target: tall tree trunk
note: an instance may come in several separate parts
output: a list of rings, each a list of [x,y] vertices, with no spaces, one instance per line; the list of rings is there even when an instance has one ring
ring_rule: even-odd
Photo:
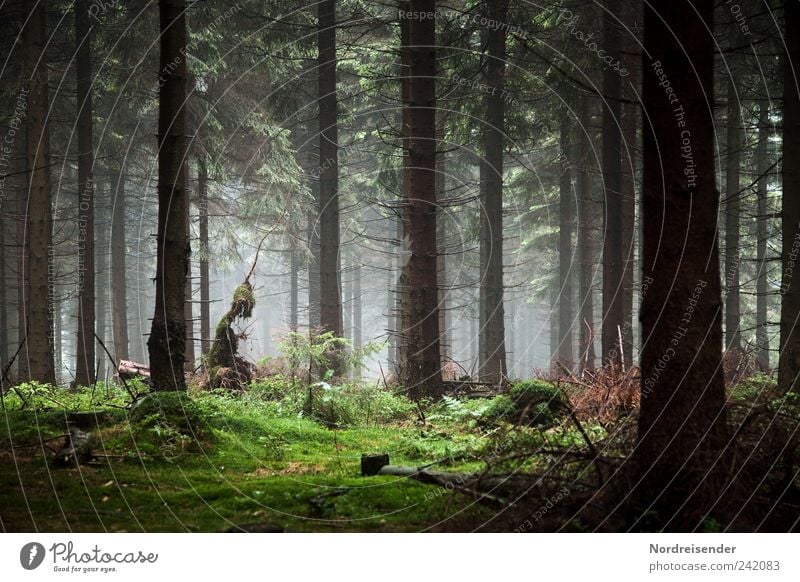
[[[112,205],[111,232],[111,252],[112,262],[111,277],[113,321],[114,355],[117,363],[123,359],[129,359],[128,318],[127,301],[126,238],[125,227],[126,223],[125,180],[125,165],[123,160],[112,184],[115,193]]]
[[[208,353],[212,339],[211,334],[210,309],[209,234],[208,174],[205,156],[198,158],[198,193],[199,215],[199,241],[200,251],[199,266],[200,288],[200,330],[201,352],[204,356]]]
[[[622,364],[622,355],[619,344],[620,334],[625,334],[624,270],[623,231],[624,225],[621,176],[621,77],[613,67],[605,67],[603,71],[603,122],[602,165],[605,207],[604,218],[603,275],[603,286],[602,355],[604,363]],[[604,53],[615,62],[621,59],[621,38],[618,19],[621,12],[621,0],[606,0],[606,9],[603,14]]]
[[[571,371],[574,363],[572,326],[574,322],[573,308],[572,261],[572,239],[574,215],[572,176],[569,158],[571,145],[570,141],[571,125],[566,113],[562,113],[560,124],[560,164],[561,168],[559,206],[559,232],[558,255],[559,266],[558,297],[558,344],[557,359],[560,364]]]
[[[714,56],[712,0],[678,0],[645,7],[644,53],[652,58],[646,63],[643,90],[646,123],[644,127],[643,252],[643,277],[653,279],[642,300],[641,319],[644,342],[641,359],[642,384],[638,442],[633,457],[637,484],[631,498],[661,526],[676,530],[696,529],[718,503],[726,481],[727,468],[724,451],[727,440],[724,381],[721,369],[722,331],[721,290],[716,225],[719,198],[714,180],[713,64]],[[665,81],[674,92],[665,91]]]
[[[740,318],[740,244],[740,175],[741,119],[738,97],[734,80],[730,79],[728,83],[727,98],[727,138],[725,216],[725,347],[729,349],[741,347]]]
[[[352,257],[350,251],[345,254],[345,262],[349,263],[345,269],[349,275],[342,274],[343,296],[343,336],[352,341],[352,327],[353,323],[352,312],[353,295],[352,280]]]
[[[394,370],[394,365],[396,361],[396,350],[397,344],[396,325],[396,304],[395,295],[397,291],[395,284],[396,272],[393,267],[394,260],[392,240],[387,243],[387,256],[391,259],[387,262],[388,266],[386,269],[387,279],[386,283],[388,292],[385,297],[386,298],[387,338],[387,350],[388,370]],[[390,232],[392,225],[390,221],[387,221],[387,232]]]
[[[77,52],[76,61],[77,83],[78,183],[78,290],[77,345],[75,383],[80,386],[87,386],[95,383],[95,317],[94,218],[93,151],[91,37],[87,0],[77,0],[75,4],[75,19]]]
[[[338,181],[338,124],[336,74],[336,0],[321,0],[318,6],[318,64],[319,76],[320,170],[319,175],[320,203],[320,326],[340,338],[343,333],[343,323],[339,253],[340,249]],[[336,376],[341,372],[341,364],[338,357],[334,356],[330,359]]]
[[[487,34],[486,84],[493,89],[485,96],[486,108],[483,133],[483,144],[485,164],[483,198],[481,244],[484,248],[482,256],[486,261],[482,264],[481,283],[483,290],[483,299],[486,360],[482,369],[482,377],[489,382],[497,382],[507,375],[505,339],[505,323],[503,299],[503,180],[505,117],[505,99],[506,27],[490,27]],[[486,0],[487,18],[492,22],[507,22],[508,0]]]
[[[633,2],[625,5],[624,13],[625,25],[623,57],[622,61],[629,74],[623,81],[623,96],[628,102],[621,105],[622,144],[620,153],[621,157],[622,257],[622,269],[623,322],[622,329],[623,353],[626,366],[631,366],[633,361],[635,329],[633,316],[634,304],[634,272],[636,268],[635,254],[636,226],[636,177],[638,144],[637,131],[640,114],[640,106],[636,102],[641,94],[641,51],[637,35],[641,22],[641,4]]]
[[[353,295],[352,336],[353,348],[357,350],[361,348],[363,344],[362,325],[362,283],[361,279],[362,275],[361,257],[356,256],[353,262],[352,283]],[[355,378],[361,378],[362,369],[357,366],[354,371]]]
[[[444,207],[438,207],[437,227],[438,231],[437,236],[439,247],[437,258],[437,264],[439,287],[439,323],[441,335],[441,353],[444,365],[451,357],[450,311],[447,306],[448,300],[448,291],[446,233],[446,216]],[[438,151],[436,165],[436,180],[437,200],[443,200],[446,195],[446,163],[444,151]],[[444,144],[444,128],[441,121],[437,130],[437,144]]]
[[[95,311],[96,319],[95,327],[97,336],[101,338],[104,344],[109,345],[108,338],[106,331],[108,314],[108,302],[110,282],[108,259],[110,247],[110,229],[106,226],[102,226],[107,222],[98,209],[98,215],[99,224],[95,229],[97,240],[95,247],[95,260],[96,268],[95,279],[97,287]],[[96,375],[96,380],[106,380],[107,355],[103,354],[97,354],[92,373]],[[96,198],[101,201],[105,198],[103,194],[106,185],[110,195],[110,185],[105,181],[96,184]]]
[[[9,319],[9,306],[7,290],[11,287],[10,280],[10,275],[7,262],[6,235],[6,227],[8,223],[4,218],[0,225],[0,278],[0,319],[0,374],[5,370],[6,364],[9,357],[9,342],[8,331],[11,327]],[[0,386],[1,391],[5,386]]]
[[[194,370],[195,355],[194,338],[194,320],[192,274],[192,267],[190,261],[187,267],[187,276],[185,282],[185,290],[184,313],[186,324],[185,349],[185,371],[192,374]],[[185,229],[187,245],[191,245],[191,206],[187,200],[186,208]]]
[[[50,181],[50,150],[48,120],[49,106],[47,63],[45,48],[46,35],[45,4],[36,0],[25,0],[25,8],[28,18],[23,30],[24,62],[24,79],[27,85],[28,103],[28,114],[26,128],[27,165],[30,176],[27,203],[24,215],[27,223],[25,229],[25,245],[27,249],[23,277],[25,284],[22,301],[25,308],[24,327],[26,340],[25,349],[19,357],[26,360],[29,377],[20,380],[31,379],[46,383],[55,383],[53,319],[54,302],[53,283],[52,211]]]
[[[409,322],[406,330],[408,350],[404,367],[404,384],[412,398],[438,395],[441,387],[441,367],[438,307],[436,205],[436,38],[435,21],[431,19],[411,19],[408,25],[409,44],[407,48],[410,61],[408,73],[408,101],[403,104],[408,110],[408,196],[406,201],[408,237],[411,254],[408,266]],[[434,13],[436,0],[410,0],[409,5],[412,13]]]
[[[296,250],[292,247],[290,250],[290,326],[292,330],[296,330],[299,323],[299,286],[298,282],[299,272],[299,258]]]
[[[185,131],[186,61],[184,56],[186,48],[185,0],[159,0],[160,28],[160,59],[158,147],[159,157],[157,253],[155,309],[148,344],[152,386],[155,391],[186,390],[184,371],[186,333],[185,306],[186,280],[189,269],[190,247],[186,234],[186,217],[188,206],[185,175],[186,149]]]
[[[757,189],[757,208],[756,229],[757,251],[756,298],[756,352],[759,365],[762,370],[769,370],[770,362],[768,326],[768,297],[769,289],[768,278],[767,245],[768,240],[767,217],[768,208],[767,197],[769,162],[767,146],[769,134],[769,108],[767,103],[762,102],[760,108],[758,138],[758,143],[756,149],[756,164],[758,180]]]
[[[320,310],[321,306],[320,295],[320,241],[318,224],[319,216],[319,180],[312,180],[311,187],[313,198],[312,214],[308,218],[308,241],[309,247],[308,270],[308,297],[309,325],[310,329],[320,328]]]
[[[800,250],[800,169],[796,162],[800,157],[800,8],[796,2],[785,2],[785,40],[786,54],[784,60],[783,160],[782,169],[783,192],[782,199],[782,273],[780,330],[779,385],[782,390],[800,391],[800,300],[800,277],[793,276],[794,264]]]
[[[593,290],[594,256],[593,232],[595,207],[592,190],[591,165],[592,153],[591,138],[593,134],[590,98],[586,93],[580,97],[579,111],[580,157],[578,214],[578,248],[580,276],[579,281],[580,322],[579,345],[580,371],[593,370],[595,362],[594,337],[594,313]]]

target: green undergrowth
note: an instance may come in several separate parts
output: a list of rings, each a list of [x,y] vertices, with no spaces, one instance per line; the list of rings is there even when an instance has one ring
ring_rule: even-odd
[[[539,447],[580,446],[581,434],[552,414],[549,423],[522,426],[493,415],[510,396],[470,400],[448,399],[424,405],[425,423],[420,420],[417,408],[400,394],[367,385],[318,386],[309,410],[309,388],[297,382],[274,378],[256,383],[241,394],[221,391],[149,394],[125,409],[127,392],[117,387],[103,387],[105,397],[42,386],[36,401],[6,392],[0,441],[0,524],[8,531],[225,531],[231,528],[270,523],[291,531],[414,531],[446,528],[451,516],[473,515],[478,520],[492,512],[466,495],[399,477],[360,477],[360,458],[363,453],[389,453],[391,465],[431,466],[431,470],[466,471],[536,469],[537,459],[504,460],[515,451]],[[100,425],[90,431],[95,461],[86,467],[57,470],[50,468],[51,449],[62,445],[70,413],[100,409]]]

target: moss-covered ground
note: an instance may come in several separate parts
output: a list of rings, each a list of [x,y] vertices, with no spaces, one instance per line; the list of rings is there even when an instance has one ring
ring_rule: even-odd
[[[220,394],[194,393],[189,397],[170,394],[155,400],[152,394],[130,409],[120,408],[113,398],[87,399],[48,386],[29,391],[27,405],[7,393],[0,434],[0,522],[4,531],[109,531],[214,532],[272,525],[288,531],[413,531],[446,529],[449,518],[467,513],[478,518],[486,509],[467,496],[404,478],[382,476],[360,477],[361,453],[389,452],[392,464],[418,466],[445,460],[448,470],[468,469],[478,463],[446,461],[453,451],[479,445],[474,434],[443,425],[421,427],[410,415],[385,421],[379,418],[334,430],[271,401]],[[104,407],[103,423],[89,433],[96,458],[91,464],[67,469],[52,469],[50,449],[62,446],[69,412]]]

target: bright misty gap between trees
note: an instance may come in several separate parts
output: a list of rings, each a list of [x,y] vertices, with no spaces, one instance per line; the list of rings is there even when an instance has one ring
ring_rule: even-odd
[[[800,520],[799,436],[800,194],[800,9],[796,2],[683,0],[653,4],[614,0],[531,3],[517,0],[128,1],[23,2],[0,6],[4,60],[0,73],[0,360],[3,429],[0,438],[0,525],[4,531],[796,531]]]

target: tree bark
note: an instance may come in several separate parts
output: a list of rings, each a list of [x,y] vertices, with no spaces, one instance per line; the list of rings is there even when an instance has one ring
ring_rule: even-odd
[[[794,277],[794,265],[800,249],[800,168],[796,162],[800,156],[800,62],[800,7],[795,2],[785,2],[785,41],[786,53],[784,60],[783,160],[782,169],[783,194],[782,199],[782,268],[779,371],[778,380],[781,390],[800,391],[800,300],[800,277]]]
[[[768,326],[768,295],[769,291],[767,254],[768,232],[767,214],[768,210],[767,197],[769,162],[767,146],[769,134],[769,106],[762,101],[760,108],[758,136],[758,143],[756,149],[756,169],[758,178],[757,189],[757,210],[756,229],[757,251],[756,298],[756,351],[757,359],[760,369],[765,371],[769,370],[770,362]]]
[[[195,356],[194,335],[194,316],[193,301],[192,270],[191,262],[189,262],[187,269],[187,276],[185,282],[184,316],[186,323],[185,352],[185,372],[190,373],[194,371]],[[185,228],[187,245],[191,245],[191,205],[187,199],[186,209]],[[188,199],[188,187],[186,190]]]
[[[643,278],[651,280],[642,300],[641,319],[644,342],[641,359],[642,384],[638,442],[632,459],[636,468],[635,488],[631,497],[639,510],[649,511],[660,527],[685,531],[699,527],[703,519],[714,515],[727,475],[725,389],[721,366],[722,338],[722,312],[716,225],[719,198],[714,179],[713,63],[714,59],[712,0],[680,0],[645,7],[644,53],[650,57],[645,64],[643,91],[646,123],[644,127],[643,252]]]
[[[24,63],[24,79],[27,86],[28,110],[26,130],[27,168],[30,174],[27,204],[24,215],[27,224],[25,228],[27,255],[23,262],[25,270],[22,276],[25,282],[22,299],[25,313],[25,348],[19,357],[26,360],[28,377],[19,380],[35,380],[45,383],[55,384],[53,319],[54,309],[52,223],[52,210],[50,180],[50,149],[48,120],[49,106],[47,61],[45,52],[46,36],[45,4],[36,0],[26,0],[24,8],[29,17],[23,29]]]
[[[186,281],[189,268],[190,248],[185,225],[188,204],[185,175],[186,151],[185,129],[186,67],[186,47],[185,0],[159,0],[160,28],[160,56],[158,141],[159,163],[156,289],[154,314],[148,344],[152,385],[154,391],[186,390],[184,371],[186,333],[185,306]]]
[[[200,256],[199,263],[200,291],[200,328],[201,354],[206,355],[210,349],[211,335],[210,306],[209,234],[208,172],[205,157],[199,157],[198,162],[198,187]]]
[[[578,203],[578,251],[580,264],[579,295],[580,309],[579,354],[581,371],[594,369],[595,360],[594,337],[594,306],[593,297],[594,251],[593,234],[595,206],[592,189],[591,167],[592,151],[591,138],[593,134],[590,97],[584,93],[580,98],[579,109],[580,143],[579,198]]]
[[[728,83],[727,100],[727,151],[725,213],[725,349],[741,348],[740,322],[741,318],[740,303],[740,231],[740,173],[741,119],[738,97],[734,80],[730,79]]]
[[[409,246],[411,253],[408,265],[408,325],[404,332],[407,337],[406,361],[403,367],[405,386],[411,398],[417,399],[426,396],[438,396],[442,386],[438,308],[436,202],[436,32],[434,19],[411,19],[408,25],[408,100],[403,106],[407,108],[408,122],[408,190],[406,203]],[[434,13],[436,0],[410,0],[409,5],[412,13]]]
[[[483,189],[483,206],[481,214],[481,243],[484,248],[481,254],[483,259],[481,277],[484,315],[485,359],[481,376],[485,381],[496,382],[507,376],[505,338],[505,325],[503,293],[503,181],[505,118],[506,27],[490,27],[487,33],[486,82],[491,89],[485,96],[485,114],[483,134],[484,171],[482,177],[485,182]],[[508,0],[486,0],[487,19],[492,22],[507,22]]]
[[[322,0],[318,6],[318,35],[319,105],[320,138],[319,145],[320,158],[319,175],[320,201],[320,326],[338,337],[343,336],[342,291],[340,275],[341,267],[339,254],[340,248],[338,180],[338,124],[336,74],[336,0]],[[335,375],[341,374],[341,364],[338,357],[332,354],[331,365]]]
[[[94,230],[93,135],[93,127],[91,45],[92,39],[87,0],[77,0],[75,4],[77,94],[78,174],[78,291],[77,344],[75,384],[79,386],[89,386],[95,383],[95,299]]]
[[[559,364],[571,370],[574,364],[572,327],[574,323],[573,308],[572,261],[572,239],[574,215],[574,210],[571,167],[569,159],[569,154],[571,146],[571,125],[565,111],[561,116],[560,125],[560,164],[561,168],[559,206],[559,232],[558,255],[559,266],[558,295],[558,327],[559,331],[557,357]]]
[[[98,216],[99,224],[94,228],[97,242],[95,246],[95,279],[97,288],[96,295],[95,312],[96,320],[95,325],[96,333],[106,345],[107,331],[109,290],[111,281],[109,275],[108,257],[110,248],[110,230],[104,216]],[[106,354],[95,354],[96,380],[106,380],[107,360]],[[105,181],[96,184],[95,197],[99,200],[103,200],[104,185]],[[108,188],[110,200],[110,184],[106,184]],[[92,337],[93,343],[96,338]],[[112,365],[112,369],[116,367]]]
[[[111,233],[111,245],[112,263],[111,276],[114,344],[114,355],[116,362],[129,359],[128,317],[127,302],[126,236],[125,229],[126,220],[125,183],[125,166],[123,161],[112,185],[115,194],[112,206]]]
[[[297,330],[299,323],[299,285],[298,280],[299,276],[300,264],[298,253],[294,246],[294,241],[292,240],[289,251],[290,255],[290,327],[293,331]]]
[[[639,148],[637,128],[640,117],[640,105],[636,102],[641,96],[641,46],[637,40],[637,36],[641,23],[641,4],[634,2],[626,4],[623,13],[625,27],[622,62],[629,73],[623,81],[623,96],[628,102],[621,105],[622,144],[620,154],[622,222],[622,273],[623,317],[622,335],[624,360],[627,367],[633,365],[635,329],[633,316],[634,306],[634,272],[637,268],[635,259],[636,221],[636,174]]]
[[[621,174],[621,77],[613,67],[605,67],[603,71],[603,120],[602,169],[604,185],[605,210],[604,214],[603,283],[602,356],[604,363],[622,365],[622,355],[619,344],[620,333],[626,336],[624,297],[623,231],[624,225]],[[603,13],[603,27],[605,54],[616,62],[621,58],[621,38],[618,20],[621,10],[621,0],[606,0],[606,9]]]

